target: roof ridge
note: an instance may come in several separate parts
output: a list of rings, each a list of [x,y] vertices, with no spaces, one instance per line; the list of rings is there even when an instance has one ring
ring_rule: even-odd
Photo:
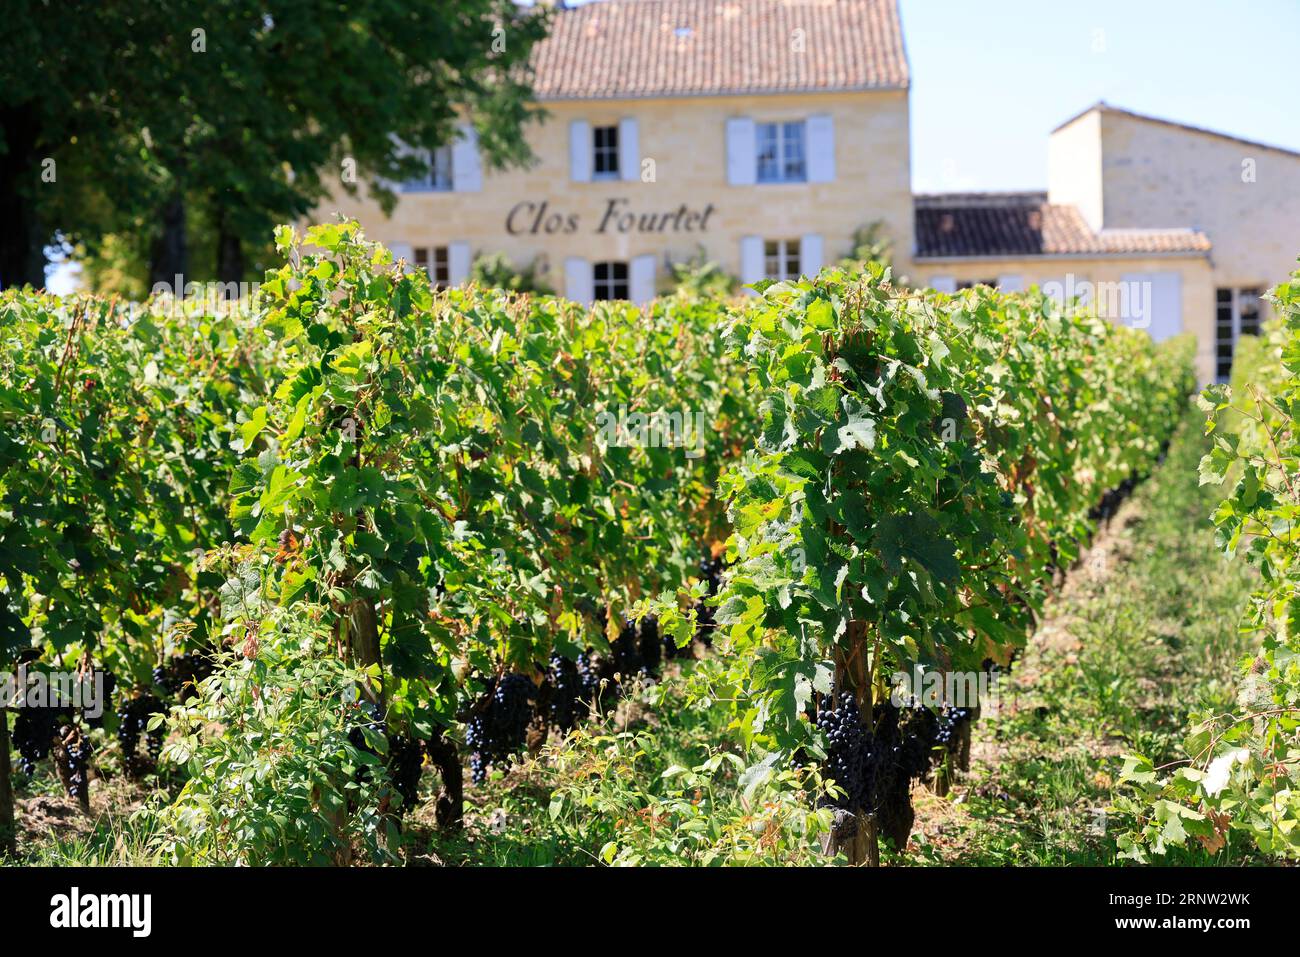
[[[999,191],[966,191],[947,193],[922,193],[914,194],[915,205],[927,208],[958,207],[995,207],[1009,206],[1016,207],[1046,204],[1048,196],[1047,190],[1013,190]]]
[[[1196,125],[1154,116],[1111,104],[1104,100],[1099,100],[1078,113],[1074,114],[1051,130],[1052,135],[1094,111],[1106,112],[1218,138],[1262,149],[1279,152],[1294,156],[1300,156],[1300,150],[1261,142],[1233,134]]]

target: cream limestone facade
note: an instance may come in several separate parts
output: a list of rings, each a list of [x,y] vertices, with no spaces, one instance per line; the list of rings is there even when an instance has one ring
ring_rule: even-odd
[[[1099,105],[1062,126],[1051,137],[1049,148],[1049,201],[1075,204],[1096,230],[1178,225],[1204,231],[1214,244],[1210,257],[1215,283],[1225,287],[1269,287],[1288,278],[1300,254],[1300,154]]]
[[[1204,381],[1227,378],[1238,338],[1255,332],[1268,311],[1260,296],[1292,271],[1300,247],[1300,154],[1098,105],[1059,126],[1048,142],[1049,192],[913,197],[910,186],[909,78],[894,0],[844,0],[807,7],[772,2],[765,10],[786,26],[707,3],[643,4],[635,0],[612,0],[565,12],[538,75],[544,117],[525,131],[537,161],[528,169],[485,170],[468,123],[456,143],[432,159],[424,182],[398,186],[399,202],[389,217],[372,198],[339,192],[315,214],[318,219],[338,214],[361,221],[369,235],[443,285],[464,282],[477,256],[505,253],[517,268],[535,265],[543,282],[577,302],[612,297],[644,302],[670,286],[672,265],[702,254],[743,282],[813,273],[849,253],[855,230],[878,221],[893,244],[896,274],[941,290],[987,281],[1011,291],[1037,285],[1060,298],[1091,300],[1108,319],[1147,329],[1156,340],[1187,332],[1198,337],[1198,369]],[[723,47],[747,53],[719,62],[708,31],[733,30]],[[811,31],[806,51],[793,45],[812,15],[831,17]]]
[[[919,268],[926,285],[951,291],[966,285],[989,284],[1008,292],[1026,290],[1034,286],[1062,301],[1076,298],[1096,308],[1098,314],[1115,322],[1142,327],[1159,339],[1183,332],[1195,334],[1198,344],[1196,367],[1203,382],[1214,379],[1215,283],[1209,260],[1202,254],[1146,256],[1058,256],[930,258]],[[1162,277],[1176,277],[1175,283],[1161,282]],[[1166,291],[1173,284],[1178,289]]]
[[[877,219],[902,251],[912,248],[908,95],[906,89],[854,93],[689,97],[666,99],[549,101],[543,104],[548,115],[527,134],[537,161],[530,169],[480,170],[465,189],[456,189],[454,165],[476,162],[464,142],[453,154],[448,189],[403,192],[391,218],[385,218],[373,201],[338,194],[324,212],[358,218],[369,234],[412,261],[420,249],[446,250],[447,282],[462,281],[471,259],[486,253],[505,252],[518,267],[536,261],[547,284],[577,300],[588,300],[603,293],[593,267],[603,262],[628,264],[628,298],[644,300],[667,287],[670,263],[688,260],[699,251],[748,283],[765,275],[775,241],[797,272],[809,273],[849,253],[853,231]],[[758,154],[767,124],[798,126],[803,149],[803,169],[794,171],[794,182],[759,182]],[[617,174],[602,176],[596,171],[600,129],[617,129]]]
[[[923,257],[915,264],[919,280],[939,288],[995,280],[1014,287],[1035,284],[1096,295],[1099,311],[1127,296],[1141,301],[1146,309],[1135,318],[1131,309],[1109,318],[1148,329],[1157,340],[1179,333],[1193,333],[1198,339],[1198,371],[1203,381],[1226,380],[1239,337],[1255,333],[1269,315],[1264,293],[1295,271],[1300,250],[1300,153],[1136,114],[1100,103],[1054,130],[1048,145],[1049,188],[1044,209],[1076,209],[1099,244],[1109,243],[1121,251],[1099,255]],[[1163,242],[1176,244],[1179,229],[1204,237],[1206,248],[1151,252]]]

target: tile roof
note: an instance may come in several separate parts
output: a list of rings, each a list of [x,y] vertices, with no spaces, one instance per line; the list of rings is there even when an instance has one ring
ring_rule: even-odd
[[[1092,230],[1075,206],[1049,203],[1045,192],[918,195],[915,199],[917,258],[1012,257],[1066,255],[1126,255],[1209,252],[1211,245],[1204,233],[1186,228]]]
[[[849,91],[907,88],[909,78],[897,0],[605,0],[554,12],[549,36],[533,51],[534,89],[539,100]]]

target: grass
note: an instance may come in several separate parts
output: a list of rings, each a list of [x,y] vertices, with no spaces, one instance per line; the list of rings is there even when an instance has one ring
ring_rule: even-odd
[[[1252,650],[1250,637],[1239,633],[1238,622],[1254,582],[1244,563],[1226,561],[1214,547],[1209,515],[1221,495],[1217,487],[1198,487],[1196,465],[1209,446],[1191,413],[1176,434],[1165,461],[1120,510],[1046,610],[1039,629],[1003,687],[998,709],[976,724],[971,776],[945,799],[920,793],[910,864],[1107,865],[1117,864],[1112,804],[1122,754],[1137,749],[1161,763],[1175,758],[1191,712],[1232,703],[1238,660]],[[1187,852],[1166,863],[1213,863],[1216,859]],[[1226,862],[1233,849],[1225,849],[1217,860]]]
[[[466,828],[453,839],[430,834],[429,855],[444,863],[509,865],[666,864],[828,864],[820,854],[818,836],[829,817],[811,809],[808,781],[792,771],[747,783],[738,745],[726,726],[731,717],[723,705],[689,706],[682,695],[682,683],[669,673],[661,683],[639,689],[614,714],[588,722],[534,757],[468,791]]]

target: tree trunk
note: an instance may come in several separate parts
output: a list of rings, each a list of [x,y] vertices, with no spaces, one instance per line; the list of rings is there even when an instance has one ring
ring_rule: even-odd
[[[426,745],[426,752],[441,776],[442,787],[435,804],[435,813],[438,826],[446,830],[460,829],[463,822],[463,769],[454,743],[446,740],[440,730]]]
[[[0,855],[13,854],[15,850],[14,808],[10,751],[10,736],[8,724],[8,709],[0,707]]]
[[[0,154],[0,241],[0,289],[20,287],[27,284],[40,289],[45,283],[44,238],[40,229],[35,193],[42,185],[54,190],[55,183],[42,184],[42,170],[37,153],[39,125],[36,113],[31,104],[0,110],[0,131],[5,147]]]
[[[376,611],[372,600],[367,598],[356,598],[349,607],[349,650],[352,664],[361,667],[382,666]],[[382,679],[377,688],[368,686],[364,689],[368,696],[382,707],[385,705]]]
[[[877,822],[869,809],[854,808],[850,811],[837,811],[833,828],[823,841],[823,853],[830,857],[843,850],[852,865],[879,867],[879,838]],[[867,668],[869,651],[867,630],[864,621],[854,620],[849,623],[848,650],[836,650],[835,692],[849,688],[855,695],[863,722],[871,722],[874,711],[873,678]]]
[[[180,192],[175,192],[164,204],[160,212],[161,232],[151,245],[149,271],[150,291],[162,284],[177,298],[184,297],[184,285],[190,281],[186,276],[188,265],[188,252],[186,232],[186,212],[184,199]]]
[[[855,812],[836,810],[831,831],[822,837],[822,849],[824,856],[832,857],[843,850],[853,866],[879,867],[879,831],[874,817],[861,808]]]
[[[878,834],[874,818],[859,812],[858,825],[847,849],[849,859],[852,864],[873,867],[880,867]]]
[[[979,714],[978,708],[975,708],[970,718],[963,722],[959,732],[958,746],[956,750],[956,769],[966,774],[970,771],[973,725]]]
[[[226,295],[244,281],[246,267],[243,252],[241,236],[231,227],[229,215],[223,209],[218,212],[216,263],[217,281],[223,286],[223,298],[236,299],[238,294]]]

